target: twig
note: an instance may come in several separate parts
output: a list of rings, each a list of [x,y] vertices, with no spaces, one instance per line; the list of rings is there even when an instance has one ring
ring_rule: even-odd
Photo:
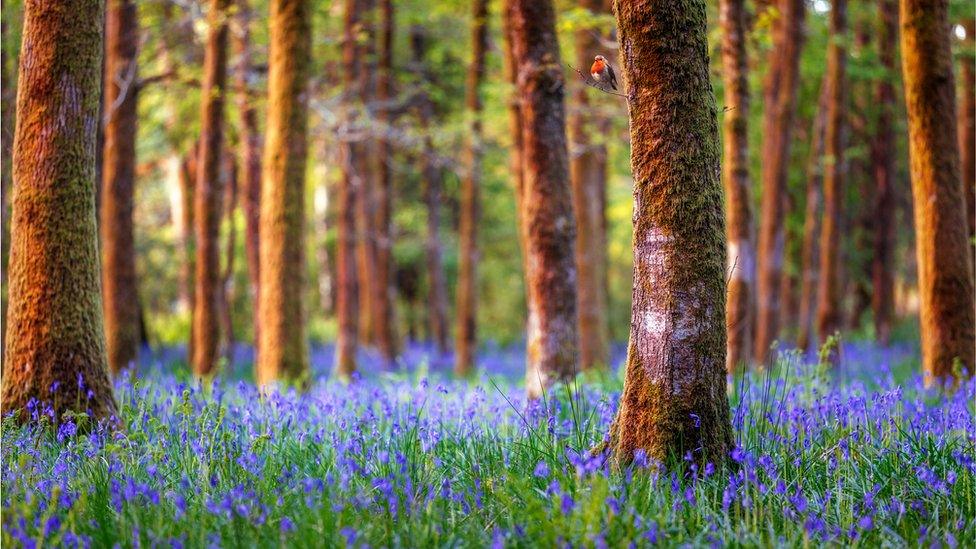
[[[584,84],[599,90],[605,93],[616,96],[627,98],[630,99],[626,94],[618,93],[608,90],[595,81],[592,77],[585,74],[581,71],[571,65],[566,64],[580,76]]]

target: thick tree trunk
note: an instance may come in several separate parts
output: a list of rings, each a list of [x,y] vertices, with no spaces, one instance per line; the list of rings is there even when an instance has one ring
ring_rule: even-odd
[[[340,132],[341,160],[342,176],[338,187],[337,220],[338,241],[337,246],[337,313],[338,327],[335,366],[337,376],[348,380],[356,370],[356,354],[358,346],[358,327],[359,289],[356,260],[356,210],[362,186],[361,175],[357,169],[364,154],[361,141],[357,134],[359,121],[354,102],[359,93],[362,82],[360,76],[361,67],[356,40],[360,17],[358,0],[345,0],[342,75],[342,82],[346,96],[343,107],[343,126]]]
[[[896,240],[895,205],[896,185],[894,120],[896,112],[895,90],[892,80],[896,70],[896,57],[898,45],[898,0],[882,0],[878,28],[878,49],[880,61],[886,70],[886,75],[878,79],[875,89],[875,103],[879,109],[875,133],[871,148],[872,172],[875,188],[873,215],[875,221],[872,266],[872,305],[876,338],[881,344],[887,345],[890,339],[894,292],[893,273],[894,267],[893,263]]]
[[[914,208],[919,293],[921,304],[920,318],[924,374],[929,385],[955,374],[954,362],[959,360],[972,376],[976,365],[976,342],[974,336],[973,270],[969,248],[964,192],[960,173],[955,112],[955,89],[950,45],[947,0],[900,0],[902,66],[908,115],[910,160]]]
[[[779,0],[780,14],[773,27],[773,46],[769,55],[769,71],[764,86],[763,138],[762,155],[763,160],[761,210],[757,272],[755,337],[753,353],[756,364],[765,364],[772,344],[779,332],[779,287],[783,269],[785,242],[784,202],[791,145],[797,86],[799,79],[799,59],[804,40],[804,27],[805,9],[803,0]]]
[[[428,275],[428,319],[432,338],[438,352],[443,357],[449,350],[448,302],[446,282],[443,263],[443,247],[440,234],[442,193],[443,189],[443,172],[436,159],[437,153],[433,143],[431,125],[434,118],[434,103],[425,91],[421,91],[417,100],[418,106],[417,111],[423,139],[423,150],[420,157],[422,178],[425,186],[424,193],[427,210],[426,256]],[[430,73],[425,65],[427,34],[419,27],[413,27],[411,41],[415,65],[418,67],[420,83],[430,82]]]
[[[730,269],[726,316],[728,347],[726,367],[730,374],[750,361],[753,329],[755,269],[755,252],[751,204],[748,147],[749,90],[748,85],[748,60],[746,50],[746,12],[743,0],[721,0],[720,5],[720,22],[722,29],[722,66],[725,91],[724,136],[724,160],[722,176],[726,199],[727,249]]]
[[[579,80],[572,85],[574,105],[570,113],[568,125],[570,146],[570,173],[577,232],[575,255],[578,278],[580,363],[583,370],[608,367],[609,357],[609,327],[607,315],[606,247],[604,197],[607,178],[606,159],[607,151],[600,129],[606,122],[596,112],[588,95],[589,87]],[[583,27],[575,34],[577,66],[588,69],[595,55],[603,50],[597,28]],[[583,0],[580,5],[595,15],[602,13],[604,5],[603,0]]]
[[[575,226],[569,176],[564,104],[565,86],[555,27],[555,9],[550,1],[513,0],[510,4],[514,60],[518,60],[516,81],[520,105],[523,173],[522,210],[526,233],[527,255],[526,281],[530,311],[527,339],[527,395],[536,399],[554,381],[571,379],[577,372],[578,360],[577,340],[578,328],[576,285],[577,281],[574,252]]]
[[[204,78],[201,96],[201,136],[199,146],[194,200],[195,220],[196,253],[192,348],[192,363],[194,374],[200,377],[210,375],[215,367],[219,342],[219,233],[223,190],[220,177],[220,167],[222,154],[228,30],[227,20],[231,0],[211,0],[210,5],[208,38],[204,64]]]
[[[471,375],[475,368],[475,354],[477,347],[478,264],[479,260],[478,235],[478,225],[480,218],[480,197],[482,142],[482,105],[480,88],[484,77],[488,32],[488,11],[487,0],[475,0],[473,4],[471,35],[471,60],[468,69],[466,88],[466,108],[470,117],[465,154],[465,172],[461,184],[461,204],[459,238],[459,271],[457,291],[457,325],[454,373],[460,377]]]
[[[814,319],[817,302],[817,289],[819,285],[819,241],[821,210],[821,199],[823,176],[823,158],[824,134],[826,123],[827,100],[829,96],[829,85],[825,78],[821,84],[820,98],[812,129],[812,137],[806,177],[807,181],[801,257],[801,287],[798,307],[797,330],[797,348],[803,351],[808,351],[814,338]]]
[[[133,221],[137,122],[137,58],[139,35],[136,3],[132,0],[109,0],[107,7],[105,34],[105,83],[103,112],[105,128],[104,139],[100,220],[102,271],[103,305],[109,367],[115,375],[134,365],[138,357],[139,345],[139,317]]]
[[[630,462],[638,449],[659,462],[691,452],[695,461],[725,464],[734,440],[726,391],[726,328],[725,324],[726,262],[721,182],[719,176],[720,149],[715,101],[709,79],[706,31],[706,8],[704,0],[632,0],[617,2],[616,11],[629,106],[634,183],[634,287],[625,386],[611,439],[612,448],[619,462]]]
[[[305,264],[304,225],[304,180],[307,156],[307,85],[311,47],[310,10],[307,0],[276,0],[271,3],[267,127],[264,150],[260,224],[260,298],[258,312],[261,320],[257,373],[258,385],[265,385],[279,380],[302,381],[308,376],[308,352],[305,338],[303,305]]]
[[[251,52],[250,25],[252,14],[248,0],[237,0],[237,25],[233,34],[234,49],[237,60],[235,72],[237,104],[240,118],[240,155],[242,182],[243,207],[245,222],[245,251],[254,309],[253,326],[255,349],[260,338],[260,329],[261,319],[258,313],[260,269],[260,246],[259,242],[262,138],[258,123],[258,113],[250,97],[251,91],[250,79],[251,75]]]
[[[0,414],[20,411],[20,420],[29,421],[28,402],[34,399],[50,403],[59,421],[66,412],[86,412],[95,419],[109,419],[117,413],[108,371],[100,287],[94,179],[103,20],[102,3],[97,0],[66,0],[59,2],[29,2],[25,4],[16,115],[17,123],[13,148],[13,200],[9,278],[9,313],[4,355]]]
[[[392,208],[393,200],[392,169],[392,150],[388,136],[393,127],[393,118],[390,104],[393,100],[393,59],[394,15],[392,0],[380,0],[379,66],[376,90],[379,104],[377,112],[381,134],[375,143],[377,166],[374,192],[375,270],[373,292],[374,341],[383,358],[387,368],[394,368],[400,347],[396,311],[396,290],[394,274]]]
[[[961,57],[962,105],[959,111],[958,124],[961,174],[965,192],[970,243],[976,235],[976,66],[976,21],[968,18],[963,24],[966,36]]]
[[[817,330],[818,340],[821,345],[841,327],[841,298],[840,232],[842,225],[846,170],[845,152],[844,148],[846,116],[846,64],[847,14],[846,0],[833,0],[829,17],[829,35],[831,39],[827,51],[827,78],[829,92],[824,139],[825,166],[823,183],[824,189],[824,212],[820,240],[820,271],[817,306]]]

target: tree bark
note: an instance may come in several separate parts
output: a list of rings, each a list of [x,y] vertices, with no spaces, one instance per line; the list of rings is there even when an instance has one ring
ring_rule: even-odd
[[[955,112],[955,88],[949,39],[948,0],[900,0],[900,15],[902,63],[909,130],[909,144],[914,210],[919,291],[921,304],[920,319],[923,365],[926,382],[932,384],[955,374],[954,362],[959,360],[972,376],[975,365],[973,271],[968,242],[965,196],[960,173]]]
[[[898,0],[882,0],[878,28],[878,48],[880,60],[886,74],[878,80],[875,86],[875,103],[879,109],[875,135],[871,145],[871,156],[875,189],[873,213],[875,221],[872,266],[872,306],[876,338],[881,344],[887,345],[890,339],[894,293],[893,266],[896,239],[895,200],[896,173],[895,168],[895,139],[893,126],[896,110],[896,101],[893,80],[896,70],[896,58],[898,46]]]
[[[361,101],[367,123],[363,128],[363,154],[359,156],[356,169],[360,176],[361,187],[356,211],[357,249],[357,271],[359,279],[359,310],[358,321],[359,337],[364,344],[371,345],[375,342],[376,322],[374,315],[376,307],[375,300],[378,290],[375,279],[376,273],[377,245],[375,222],[375,194],[379,160],[376,156],[376,141],[372,124],[375,111],[377,61],[376,56],[376,0],[359,0],[360,23],[357,32],[359,42],[357,55],[361,63],[360,77],[362,81],[357,99]]]
[[[443,247],[440,234],[442,193],[443,189],[443,171],[436,159],[437,152],[433,143],[431,126],[434,116],[434,104],[427,92],[422,89],[417,99],[417,111],[423,139],[423,150],[420,157],[422,178],[425,186],[424,193],[427,210],[426,256],[428,275],[428,319],[432,338],[438,352],[442,357],[446,355],[449,349],[448,303],[446,282],[443,263]],[[431,83],[430,73],[425,64],[427,35],[420,27],[413,27],[411,39],[414,61],[419,71],[418,78],[422,85]]]
[[[180,246],[184,255],[180,270],[180,301],[186,304],[191,318],[191,327],[194,308],[195,287],[194,276],[196,260],[195,249],[194,198],[196,185],[195,181],[198,163],[199,142],[195,142],[181,160],[179,179],[181,204],[180,239]],[[187,356],[192,357],[192,328],[190,346]]]
[[[394,12],[391,0],[380,0],[379,66],[376,90],[379,106],[376,113],[382,133],[375,143],[377,164],[376,179],[374,191],[375,272],[373,290],[374,341],[388,369],[394,367],[400,348],[396,311],[396,290],[394,274],[392,209],[393,199],[392,170],[392,149],[387,134],[393,129],[393,117],[390,104],[393,100],[393,62]]]
[[[228,229],[225,241],[224,256],[224,265],[220,275],[219,290],[219,321],[221,337],[221,356],[226,367],[232,368],[234,355],[235,335],[233,328],[232,309],[233,300],[232,287],[237,235],[236,220],[235,212],[237,208],[238,198],[238,172],[237,159],[232,152],[226,149],[222,159],[226,207],[224,213]]]
[[[85,412],[95,419],[109,419],[117,413],[108,371],[99,275],[99,259],[94,189],[103,21],[102,3],[97,0],[67,0],[60,2],[29,1],[25,3],[13,154],[13,199],[9,277],[9,306],[0,403],[2,416],[19,410],[21,420],[30,421],[27,403],[34,399],[50,403],[58,421],[68,412]]]
[[[967,19],[963,24],[966,35],[961,56],[962,104],[959,114],[958,123],[961,174],[965,193],[967,208],[967,217],[971,247],[973,240],[976,236],[976,70],[974,66],[976,58],[976,23],[973,19]]]
[[[477,341],[478,266],[479,261],[478,228],[480,217],[480,201],[482,138],[482,114],[481,85],[484,78],[488,33],[488,11],[487,0],[475,0],[473,4],[471,30],[471,59],[467,75],[465,103],[469,119],[465,156],[465,172],[461,184],[461,204],[459,238],[459,272],[457,292],[457,325],[454,373],[461,377],[469,376],[474,372]]]
[[[820,271],[817,307],[817,335],[821,345],[841,327],[840,301],[842,297],[841,288],[840,241],[846,173],[847,169],[844,148],[846,116],[846,67],[847,11],[846,0],[833,0],[829,17],[829,32],[830,40],[827,52],[827,78],[829,92],[824,139],[824,212],[820,238]]]
[[[578,277],[580,366],[583,370],[607,368],[609,360],[609,327],[607,315],[606,245],[604,199],[607,177],[606,146],[600,134],[606,125],[604,118],[598,115],[588,96],[588,86],[577,80],[572,87],[574,105],[570,112],[568,124],[570,148],[570,170],[577,235],[575,246],[575,258]],[[584,26],[575,35],[577,65],[586,71],[596,54],[602,50],[597,29]],[[594,15],[600,14],[605,6],[603,0],[583,0],[580,5]]]
[[[131,0],[110,0],[107,5],[105,36],[106,44],[104,106],[104,139],[100,220],[103,305],[109,367],[114,375],[134,366],[138,358],[139,344],[139,317],[133,221],[137,122],[137,60],[139,33],[136,3]]]
[[[219,336],[219,233],[223,193],[220,173],[223,133],[228,31],[227,20],[231,0],[210,0],[208,37],[204,65],[204,81],[201,96],[201,136],[199,146],[194,200],[196,251],[194,309],[193,317],[192,363],[194,374],[200,377],[211,375],[216,364]]]
[[[704,0],[618,0],[616,11],[629,107],[634,182],[634,283],[625,385],[610,444],[619,462],[630,462],[639,449],[658,462],[690,452],[696,462],[725,464],[734,441],[726,390],[726,328],[725,324],[726,258],[720,172],[720,150],[715,101],[709,79],[706,31],[706,8]]]
[[[3,135],[0,139],[0,342],[5,341],[8,299],[7,275],[10,246],[10,216],[12,181],[11,172],[12,146],[14,135],[14,122],[16,95],[16,57],[13,52],[14,48],[9,44],[10,36],[7,16],[0,21],[0,39],[4,48],[0,52],[0,101],[0,131]],[[4,1],[2,11],[8,10],[8,2]]]
[[[342,176],[338,187],[337,220],[338,241],[337,246],[337,313],[338,327],[335,365],[337,377],[348,380],[356,370],[356,354],[358,346],[358,297],[359,289],[356,260],[356,210],[362,186],[361,175],[357,169],[363,154],[362,144],[358,136],[358,114],[354,106],[354,98],[358,97],[362,83],[360,76],[361,67],[356,40],[360,17],[358,0],[345,0],[342,75],[342,84],[345,90],[340,136]]]
[[[259,128],[257,111],[250,97],[252,90],[250,82],[252,69],[250,29],[252,13],[248,0],[237,0],[237,24],[233,37],[234,50],[237,57],[236,71],[237,104],[240,115],[240,147],[243,205],[245,221],[245,253],[253,303],[260,303],[260,249],[259,236],[260,214],[262,135]],[[254,308],[253,326],[255,349],[260,338],[260,329],[261,319],[256,304]]]
[[[577,372],[578,356],[577,278],[574,253],[575,222],[570,188],[564,105],[565,86],[555,26],[555,9],[550,1],[515,0],[510,3],[513,44],[513,59],[517,60],[517,91],[521,104],[521,128],[523,173],[522,210],[526,233],[527,257],[526,281],[530,311],[527,339],[527,395],[537,399],[554,381],[571,379]]]
[[[308,99],[307,85],[311,46],[310,9],[307,0],[276,0],[271,3],[267,132],[264,150],[260,224],[261,254],[259,315],[262,321],[256,377],[260,386],[280,380],[304,382],[309,373],[308,352],[305,338],[303,300],[305,266],[304,223],[304,179],[307,156],[307,121]]]
[[[826,123],[827,102],[829,95],[829,84],[825,78],[821,84],[817,110],[812,129],[812,137],[806,177],[807,181],[803,234],[801,253],[801,288],[798,309],[797,348],[803,351],[808,351],[814,334],[814,319],[817,302],[817,291],[819,284],[819,243],[818,238],[820,230],[822,184],[823,180],[823,160],[824,134]]]
[[[748,364],[751,359],[755,273],[755,252],[750,192],[751,182],[749,174],[748,135],[749,103],[746,12],[743,0],[721,0],[720,5],[720,22],[722,29],[722,72],[725,91],[724,136],[724,160],[722,176],[726,199],[727,248],[730,267],[729,284],[727,296],[726,324],[728,344],[726,368],[731,375],[740,367]]]
[[[761,211],[757,272],[755,340],[752,352],[756,363],[765,364],[769,355],[769,350],[779,331],[780,304],[778,298],[783,268],[785,244],[784,197],[786,190],[799,71],[799,59],[804,40],[805,9],[803,0],[779,0],[780,15],[773,25],[773,45],[768,58],[769,70],[764,85],[763,141],[762,152],[763,161]]]

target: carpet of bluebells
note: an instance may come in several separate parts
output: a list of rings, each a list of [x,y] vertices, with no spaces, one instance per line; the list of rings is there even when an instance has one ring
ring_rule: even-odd
[[[152,356],[135,376],[115,383],[122,430],[97,429],[82,434],[71,421],[56,428],[43,426],[46,409],[40,402],[31,410],[42,426],[22,427],[5,417],[2,429],[2,545],[11,547],[264,546],[432,547],[436,546],[599,547],[717,545],[766,546],[864,545],[954,547],[976,546],[975,382],[970,381],[951,392],[922,389],[913,351],[848,345],[841,368],[829,370],[791,353],[770,373],[749,375],[729,381],[737,445],[732,454],[735,468],[701,467],[679,459],[663,468],[641,457],[622,470],[588,451],[603,438],[613,417],[621,385],[619,373],[553,389],[542,402],[526,403],[518,384],[524,356],[516,349],[489,349],[483,357],[481,378],[468,383],[449,378],[449,360],[431,360],[429,349],[414,345],[405,355],[403,373],[380,373],[366,354],[363,376],[347,385],[329,379],[331,349],[313,350],[315,381],[305,393],[286,390],[262,397],[248,379],[247,350],[241,350],[237,368],[204,389],[190,381],[178,350]]]

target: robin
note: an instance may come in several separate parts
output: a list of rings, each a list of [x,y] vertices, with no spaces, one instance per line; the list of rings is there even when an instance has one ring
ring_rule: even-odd
[[[617,90],[617,83],[615,74],[613,68],[607,61],[605,57],[601,55],[597,55],[590,69],[590,73],[593,79],[597,82],[609,85],[613,90]]]

